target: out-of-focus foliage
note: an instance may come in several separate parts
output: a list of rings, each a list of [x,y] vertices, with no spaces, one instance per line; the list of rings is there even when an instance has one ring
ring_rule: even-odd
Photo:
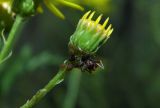
[[[160,23],[159,18],[160,20],[160,14],[157,14],[159,10],[160,6],[160,4],[159,4],[155,2],[156,3],[151,4],[154,6],[150,8],[150,17],[152,20],[151,21],[152,25],[151,29],[154,31],[153,34],[154,37],[156,42],[157,42],[158,45],[160,45],[160,32],[159,27],[160,29]]]
[[[97,7],[101,0],[88,0],[88,5],[86,0],[76,0],[77,3],[82,3],[86,10],[92,9],[92,10],[96,9],[98,13],[103,13],[103,17],[102,22],[109,16],[114,28],[113,34],[106,44],[98,52],[100,57],[104,63],[105,69],[99,71],[92,75],[86,73],[82,73],[78,89],[78,94],[75,94],[77,91],[73,91],[73,95],[78,98],[71,102],[75,107],[73,108],[160,108],[160,56],[160,30],[159,32],[160,24],[160,1],[156,0],[149,1],[143,0],[111,0],[107,2],[109,0],[103,0],[103,6]],[[68,46],[69,38],[75,30],[75,28],[79,19],[84,13],[72,10],[69,11],[64,8],[62,10],[67,17],[65,21],[62,21],[54,16],[46,10],[42,15],[37,15],[28,21],[22,31],[21,36],[14,49],[12,57],[4,64],[0,66],[0,108],[16,108],[23,104],[26,100],[32,96],[38,89],[43,87],[56,73],[60,65],[68,56]],[[68,73],[65,82],[59,85],[42,100],[35,108],[63,108],[68,107],[63,105],[68,97],[65,95],[71,93],[67,90],[77,90],[77,86],[71,86],[71,81],[75,73]],[[78,83],[79,79],[72,82]],[[90,5],[95,1],[96,1],[95,5]],[[106,9],[110,7],[111,10]]]
[[[71,1],[76,2],[85,6],[86,6],[90,8],[95,8],[93,9],[97,10],[102,13],[102,12],[106,12],[106,13],[110,11],[112,7],[111,1],[113,0],[68,0],[66,1]]]
[[[13,21],[12,13],[11,10],[10,12],[11,8],[10,0],[1,0],[0,3],[0,33],[2,29],[6,29],[4,30],[9,31],[12,25]]]

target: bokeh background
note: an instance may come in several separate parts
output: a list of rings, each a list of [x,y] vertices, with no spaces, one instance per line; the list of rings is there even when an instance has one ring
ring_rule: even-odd
[[[44,13],[35,16],[27,20],[19,34],[19,38],[14,47],[12,57],[3,64],[0,68],[0,108],[17,108],[26,102],[27,99],[31,98],[34,93],[41,88],[57,73],[59,66],[68,56],[68,43],[70,35],[73,33],[79,20],[84,13],[89,10],[96,10],[95,19],[99,14],[103,13],[103,18],[101,23],[109,16],[114,28],[114,31],[111,37],[103,47],[99,50],[97,55],[101,58],[104,64],[105,68],[104,70],[99,70],[95,74],[91,75],[87,73],[79,73],[75,71],[72,72],[67,75],[63,83],[60,84],[53,90],[41,101],[33,108],[160,108],[160,0],[67,0],[72,1],[81,5],[85,8],[84,12],[77,11],[69,8],[63,7],[60,8],[66,16],[66,20],[62,20],[56,17],[48,10],[44,8]]]

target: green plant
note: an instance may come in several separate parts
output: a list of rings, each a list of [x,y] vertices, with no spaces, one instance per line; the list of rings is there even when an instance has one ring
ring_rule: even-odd
[[[45,87],[41,89],[29,100],[20,108],[30,108],[34,106],[36,104],[51,90],[58,84],[62,82],[64,80],[65,74],[75,68],[78,68],[82,70],[83,71],[87,71],[91,73],[92,72],[99,67],[102,67],[102,63],[98,60],[95,60],[95,57],[93,57],[100,46],[105,43],[113,31],[112,27],[111,29],[111,25],[106,29],[105,27],[108,22],[108,19],[105,21],[103,25],[99,24],[100,19],[101,21],[101,16],[97,18],[97,20],[96,21],[92,20],[92,18],[95,12],[91,13],[91,15],[89,15],[91,11],[90,11],[86,13],[79,22],[76,30],[74,34],[71,36],[69,44],[70,55],[69,59],[65,60],[63,64],[61,65],[60,69],[57,74],[57,75],[53,77]],[[93,26],[90,28],[91,24]]]
[[[6,12],[4,14],[8,13],[7,16],[8,19],[5,18],[7,17],[3,17],[4,21],[2,20],[5,23],[2,25],[0,25],[0,32],[2,32],[6,30],[9,24],[6,23],[10,22],[7,20],[12,20],[15,15],[15,20],[12,27],[10,31],[7,39],[3,38],[5,37],[4,34],[2,35],[4,42],[4,44],[1,51],[0,52],[0,64],[1,64],[5,61],[10,57],[12,53],[12,49],[14,45],[15,41],[17,38],[17,33],[21,27],[25,19],[30,18],[30,17],[35,15],[38,12],[40,12],[41,6],[40,7],[41,0],[20,0],[22,1],[16,0],[4,0],[0,2],[0,10],[4,9],[3,10]],[[63,19],[65,18],[63,14],[55,7],[54,2],[56,2],[61,4],[67,6],[77,9],[81,10],[85,10],[82,7],[76,4],[69,2],[66,1],[56,0],[53,2],[52,0],[43,0],[45,4],[51,12],[55,14],[57,16]],[[2,8],[1,7],[2,5]]]
[[[29,100],[20,108],[30,108],[34,106],[37,103],[50,91],[58,84],[62,82],[64,80],[65,74],[75,68],[77,68],[81,70],[82,71],[87,71],[91,73],[97,69],[99,67],[103,68],[103,65],[101,61],[96,57],[96,53],[100,46],[104,44],[108,39],[113,31],[113,29],[110,24],[106,29],[106,26],[109,20],[109,18],[107,18],[103,25],[99,23],[101,19],[102,15],[99,16],[96,21],[92,20],[93,15],[94,16],[95,12],[91,13],[91,11],[89,11],[81,18],[79,22],[76,30],[74,34],[70,37],[70,41],[68,45],[70,54],[68,59],[64,61],[64,62],[61,66],[56,76],[53,77],[45,87],[41,89]],[[41,1],[24,0],[18,1],[20,0],[15,0],[11,1],[9,6],[12,6],[8,9],[12,13],[12,17],[15,16],[15,20],[12,27],[10,31],[7,39],[6,40],[3,32],[5,31],[5,27],[3,28],[2,35],[4,43],[4,44],[0,53],[0,64],[10,57],[12,53],[12,49],[17,38],[17,32],[21,27],[24,21],[34,15],[38,12],[42,11],[42,6],[41,8],[40,3]],[[77,9],[82,10],[84,9],[80,6],[66,1],[57,0],[53,1],[49,0],[43,0],[48,9],[57,16],[63,19],[65,18],[63,14],[55,7],[54,3],[57,3],[71,7]]]
[[[4,45],[0,53],[0,64],[6,60],[11,54],[11,50],[13,47],[15,41],[17,37],[16,36],[17,31],[20,29],[23,23],[24,18],[25,16],[23,15],[29,14],[33,11],[34,5],[32,0],[25,0],[19,3],[20,8],[21,7],[19,12],[17,14],[16,12],[16,17],[12,27],[9,34],[8,38],[4,41]],[[17,1],[15,0],[11,3],[15,4],[13,3],[17,3]],[[13,7],[15,6],[11,7],[9,8],[15,8]],[[33,5],[30,5],[31,4]],[[4,29],[5,31],[5,28]]]

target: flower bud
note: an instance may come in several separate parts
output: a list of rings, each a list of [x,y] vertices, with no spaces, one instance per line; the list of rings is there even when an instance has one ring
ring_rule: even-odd
[[[94,17],[95,12],[88,11],[82,18],[81,18],[79,22],[75,32],[74,33],[70,38],[69,47],[71,52],[75,54],[75,53],[82,54],[82,53],[89,54],[94,54],[99,48],[102,45],[107,41],[113,31],[113,29],[111,23],[110,25],[106,27],[107,24],[109,20],[109,18],[107,18],[103,24],[101,24],[99,23],[102,17],[102,15],[101,15],[95,20],[96,21],[92,20],[93,15]]]

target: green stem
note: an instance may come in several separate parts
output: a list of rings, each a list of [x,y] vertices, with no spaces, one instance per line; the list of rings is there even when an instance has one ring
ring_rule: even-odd
[[[0,65],[9,54],[10,53],[15,41],[17,35],[16,34],[20,27],[22,23],[23,18],[21,16],[17,15],[17,16],[11,30],[7,39],[3,48],[2,47],[2,51],[0,53]]]
[[[50,89],[52,89],[58,84],[62,82],[64,78],[64,76],[67,70],[66,69],[65,67],[64,69],[60,69],[58,73],[57,72],[56,76],[53,77],[46,86],[38,91],[31,99],[32,100],[29,100],[22,106],[19,108],[31,108],[37,103],[50,91],[52,90]]]

